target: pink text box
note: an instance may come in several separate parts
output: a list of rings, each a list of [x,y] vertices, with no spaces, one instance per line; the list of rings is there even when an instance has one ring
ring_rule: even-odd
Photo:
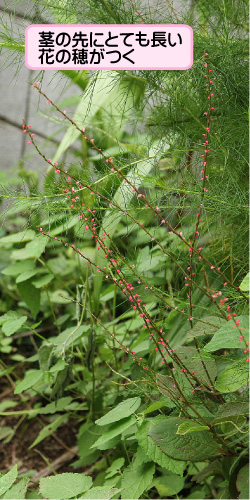
[[[170,25],[145,25],[141,24],[129,25],[66,25],[55,24],[51,25],[29,25],[25,31],[25,64],[29,69],[38,70],[78,70],[82,69],[93,70],[187,70],[193,65],[193,31],[191,26],[178,24]]]

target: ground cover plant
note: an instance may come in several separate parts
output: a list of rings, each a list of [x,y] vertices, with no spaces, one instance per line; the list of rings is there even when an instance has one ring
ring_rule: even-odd
[[[0,399],[2,472],[0,483],[0,498],[118,498],[248,498],[248,458],[249,276],[248,272],[247,101],[246,2],[197,2],[179,13],[170,5],[143,6],[102,1],[84,6],[91,22],[138,23],[176,22],[190,24],[194,30],[194,64],[190,71],[69,72],[63,76],[82,88],[83,95],[73,101],[53,100],[43,90],[41,74],[28,84],[48,104],[44,121],[54,121],[55,129],[66,131],[57,149],[50,143],[51,158],[44,152],[46,146],[34,134],[31,120],[20,125],[31,151],[18,168],[16,176],[1,185],[1,198],[12,202],[3,215],[0,238],[1,262],[0,340],[2,393]],[[40,5],[40,15],[51,15],[56,22],[81,23],[82,1]],[[6,31],[1,45],[22,55],[22,41]],[[43,158],[44,169],[41,181],[34,169],[37,157]],[[67,156],[73,143],[76,147],[73,162]],[[70,108],[72,102],[78,106],[73,113]]]

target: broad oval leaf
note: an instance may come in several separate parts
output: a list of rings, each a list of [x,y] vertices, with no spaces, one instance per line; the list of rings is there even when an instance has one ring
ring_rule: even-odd
[[[239,332],[239,330],[235,328],[235,322],[232,320],[228,321],[225,326],[224,326],[217,331],[210,342],[203,348],[207,352],[212,352],[223,348],[232,349],[246,349],[245,342],[239,340],[240,334],[242,333],[246,340],[249,339],[249,320],[248,316],[239,316],[238,321],[239,319],[239,324],[240,328],[244,328],[244,330]]]
[[[182,475],[184,470],[186,466],[186,462],[182,461],[177,461],[172,458],[168,456],[159,448],[154,440],[150,437],[149,433],[153,428],[156,425],[160,422],[165,421],[165,417],[161,415],[150,420],[144,420],[139,429],[136,435],[139,444],[149,458],[161,466],[175,473]]]
[[[177,432],[179,426],[183,423],[190,421],[187,419],[176,417],[169,417],[155,426],[152,427],[149,432],[149,436],[153,439],[158,447],[167,455],[176,460],[189,460],[193,462],[198,462],[203,461],[211,457],[221,454],[221,449],[209,432],[202,432],[190,433],[186,435],[178,435]]]
[[[54,476],[48,477],[40,479],[39,488],[41,493],[45,498],[50,499],[63,499],[67,500],[72,498],[84,492],[91,487],[92,483],[92,478],[83,474],[73,473],[64,473]]]

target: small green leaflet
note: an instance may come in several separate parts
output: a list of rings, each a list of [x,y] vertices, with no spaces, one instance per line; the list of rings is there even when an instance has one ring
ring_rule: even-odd
[[[178,435],[184,435],[188,433],[193,432],[200,431],[209,430],[209,427],[206,425],[202,425],[198,423],[189,420],[179,425],[177,432]]]
[[[107,468],[106,473],[106,479],[113,477],[113,476],[118,473],[124,464],[125,460],[122,456],[121,458],[116,459],[111,465],[111,466]]]
[[[189,433],[185,435],[178,435],[177,431],[180,425],[185,422],[190,422],[186,419],[177,417],[166,417],[164,420],[149,430],[149,435],[155,442],[162,452],[176,460],[189,460],[193,462],[198,462],[203,461],[211,457],[221,454],[221,449],[214,439],[210,432],[201,432],[197,431],[194,433]]]

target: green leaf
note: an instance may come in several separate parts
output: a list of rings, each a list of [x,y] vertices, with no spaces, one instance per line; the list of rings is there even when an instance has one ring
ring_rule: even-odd
[[[102,430],[94,424],[86,423],[84,423],[80,428],[79,432],[78,443],[78,451],[80,458],[84,458],[89,455],[94,453],[91,447],[99,436],[102,434]]]
[[[220,475],[224,477],[224,475],[222,471],[222,466],[220,461],[216,459],[215,461],[211,462],[204,468],[193,476],[191,480],[196,482],[198,483],[202,481],[207,477],[214,475]]]
[[[92,488],[86,492],[82,495],[81,494],[81,499],[94,500],[110,500],[113,496],[118,494],[121,490],[122,489],[114,488],[108,488],[104,486],[102,487],[96,487]]]
[[[52,274],[46,274],[45,276],[39,277],[34,280],[32,280],[32,285],[36,288],[40,288],[47,285],[47,284],[51,282],[54,277]]]
[[[25,260],[27,261],[17,263],[9,266],[5,268],[1,271],[3,273],[2,274],[10,276],[17,276],[21,274],[22,273],[35,269],[35,263],[31,260]]]
[[[244,278],[240,285],[240,288],[242,291],[249,292],[250,286],[250,273],[248,273]]]
[[[178,427],[177,434],[182,435],[192,432],[200,431],[209,430],[209,427],[205,425],[201,425],[197,423],[190,420],[183,423]]]
[[[220,406],[217,412],[213,421],[214,422],[222,417],[236,416],[239,415],[245,415],[249,414],[249,404],[246,402],[240,402],[236,401],[231,403],[226,403]]]
[[[50,236],[56,236],[59,234],[63,233],[63,232],[68,230],[80,222],[79,221],[78,216],[72,216],[65,220],[62,224],[58,225],[52,230],[50,232]]]
[[[95,421],[96,424],[101,426],[109,424],[125,418],[133,414],[139,407],[141,403],[141,398],[139,397],[134,397],[136,398],[131,398],[124,401],[119,404],[113,409],[105,415],[99,419]]]
[[[16,484],[6,493],[5,492],[4,499],[7,500],[12,500],[10,499],[20,500],[25,499],[25,495],[28,487],[29,479],[30,478],[23,478]]]
[[[48,404],[43,408],[39,408],[39,414],[52,414],[57,412],[64,411],[66,410],[68,405],[71,403],[72,399],[69,395],[68,397],[59,398],[59,399]]]
[[[211,424],[216,425],[220,425],[221,427],[222,433],[228,437],[233,435],[241,431],[241,428],[245,425],[246,421],[246,417],[242,415],[238,415],[240,416],[222,417],[215,422],[211,421]]]
[[[43,236],[40,235],[35,238],[34,238],[32,242],[30,242],[26,245],[25,249],[30,257],[39,258],[42,254],[44,252],[46,245],[46,238]]]
[[[121,485],[122,490],[121,495],[121,499],[136,499],[140,498],[143,493],[150,487],[152,482],[155,469],[155,465],[150,462],[143,464],[136,468],[133,467],[133,463],[125,469],[123,473]]]
[[[56,363],[56,364],[51,367],[49,371],[51,372],[49,373],[53,373],[64,370],[64,369],[67,365],[67,364],[63,359],[59,359]]]
[[[60,289],[61,290],[57,290],[48,293],[50,302],[53,304],[69,304],[69,300],[70,296],[69,297],[68,291],[64,290],[62,294],[62,290]]]
[[[199,379],[200,383],[211,384],[210,380],[214,381],[216,376],[217,372],[216,364],[214,359],[209,357],[205,354],[197,351],[195,347],[190,347],[182,346],[175,349],[175,353],[179,358],[183,364],[188,367],[188,368],[191,373],[194,371],[197,378]],[[178,368],[178,364],[174,363],[175,367]]]
[[[245,350],[245,342],[239,341],[240,333],[249,340],[249,320],[248,316],[239,316],[239,323],[240,321],[239,327],[245,329],[245,333],[244,330],[240,332],[235,326],[235,322],[233,320],[229,320],[226,325],[221,328],[217,331],[212,339],[203,349],[207,352],[212,352],[220,349],[224,349],[228,348],[232,349],[239,348]]]
[[[20,274],[19,275],[16,279],[16,283],[20,283],[21,282],[26,281],[38,273],[38,269],[32,269],[27,271],[26,271]]]
[[[60,416],[54,420],[49,424],[42,429],[37,437],[29,447],[29,449],[31,449],[47,437],[51,435],[67,418],[67,413],[65,416],[65,414]]]
[[[92,478],[83,474],[73,473],[64,473],[54,476],[48,477],[40,479],[39,485],[39,489],[41,494],[48,499],[63,499],[67,500],[72,498],[84,492],[91,487],[92,483]]]
[[[9,336],[11,335],[21,328],[24,323],[26,322],[27,318],[27,316],[22,316],[17,319],[9,320],[4,322],[2,328],[3,333],[7,336]]]
[[[180,425],[188,420],[183,418],[175,417],[168,417],[170,418],[165,418],[165,420],[154,426],[149,431],[149,435],[155,442],[158,447],[167,455],[176,460],[189,460],[192,462],[197,462],[206,460],[211,457],[221,454],[221,449],[214,440],[210,432],[202,432],[190,433],[186,435],[177,435],[177,430]]]
[[[135,424],[136,420],[133,416],[124,419],[118,422],[115,422],[107,431],[103,433],[100,437],[91,447],[92,448],[97,447],[97,448],[102,445],[106,442],[121,434],[130,427]]]
[[[161,393],[165,396],[169,398],[173,401],[176,401],[179,397],[179,392],[175,385],[174,379],[170,376],[162,375],[157,373],[156,377],[156,381],[157,387]]]
[[[144,410],[144,415],[146,415],[150,413],[154,412],[161,408],[165,406],[170,408],[173,407],[173,403],[170,401],[168,401],[170,402],[161,400],[159,401],[155,401],[157,402],[153,403],[148,407]]]
[[[7,426],[4,426],[0,428],[0,440],[2,440],[6,438],[8,436],[13,433],[13,429],[11,427]]]
[[[0,495],[3,495],[12,485],[16,479],[17,477],[17,465],[15,465],[9,472],[3,475],[0,479]]]
[[[219,374],[215,383],[215,386],[218,391],[222,393],[226,393],[235,392],[247,383],[249,379],[249,372],[248,367],[246,362],[242,363],[243,362],[235,362],[231,367],[227,368],[221,372]]]
[[[15,311],[9,310],[8,312],[1,316],[0,317],[0,325],[1,325],[5,322],[11,320],[17,320],[19,317],[18,313]]]
[[[73,70],[60,70],[60,72],[64,74],[67,78],[71,79],[73,83],[77,85],[84,91],[86,88],[88,84],[89,80],[88,71],[84,70],[77,71]]]
[[[0,246],[4,244],[15,243],[20,243],[25,242],[31,240],[35,237],[35,232],[32,230],[28,229],[28,230],[15,233],[15,232],[7,236],[0,238]]]
[[[178,494],[183,488],[185,483],[185,479],[171,472],[166,472],[163,476],[159,477],[156,478],[153,483],[157,490],[160,498],[168,498],[169,496],[173,496]]]
[[[215,316],[205,316],[201,318],[211,324],[207,324],[200,321],[197,321],[193,328],[187,333],[187,338],[191,338],[195,337],[208,335],[212,335],[222,326],[227,322],[223,319]]]
[[[165,421],[165,416],[160,415],[150,420],[146,420],[142,423],[137,432],[136,435],[139,444],[151,460],[152,460],[161,466],[175,473],[182,475],[187,463],[183,461],[177,461],[169,457],[159,448],[155,442],[149,435],[150,430],[161,421]]]
[[[38,355],[39,365],[42,371],[48,371],[50,366],[51,360],[53,355],[53,351],[55,346],[52,344],[45,343],[39,348],[38,353]]]
[[[81,129],[85,125],[86,119],[87,116],[90,123],[94,116],[101,107],[105,107],[105,103],[110,97],[110,93],[112,93],[113,81],[113,76],[111,72],[105,72],[105,76],[103,72],[95,82],[94,92],[87,95],[84,93],[80,102],[74,114],[73,119]],[[58,148],[53,158],[53,162],[57,162],[59,159],[65,152],[78,138],[81,134],[75,127],[70,126],[67,131]]]
[[[25,303],[26,303],[34,318],[35,320],[40,308],[40,291],[33,286],[31,280],[29,280],[18,284],[18,289],[21,296]]]
[[[113,477],[113,476],[118,473],[124,464],[125,460],[122,456],[121,458],[116,459],[106,471],[106,479]]]
[[[17,384],[14,392],[15,394],[19,394],[24,391],[32,387],[38,383],[43,377],[43,373],[41,370],[37,370],[33,369],[35,370],[28,370],[25,375],[24,379]]]
[[[240,493],[239,498],[244,500],[249,498],[249,464],[248,464],[241,468],[238,474],[236,483],[237,489]]]

